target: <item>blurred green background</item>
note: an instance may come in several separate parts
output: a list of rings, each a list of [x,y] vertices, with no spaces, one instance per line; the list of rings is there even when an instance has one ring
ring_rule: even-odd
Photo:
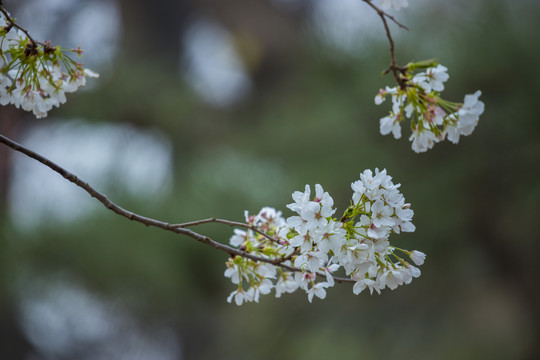
[[[69,96],[67,104],[40,121],[11,107],[1,109],[0,132],[51,158],[97,187],[118,204],[140,214],[173,223],[212,217],[243,221],[243,211],[256,212],[265,205],[284,210],[293,191],[318,182],[333,196],[341,213],[351,197],[350,185],[365,168],[387,168],[414,209],[416,232],[393,237],[396,246],[424,251],[428,256],[420,277],[407,286],[375,296],[353,294],[349,284],[332,287],[324,301],[316,299],[311,305],[300,291],[275,300],[273,294],[241,307],[225,302],[234,285],[223,277],[227,256],[192,240],[133,223],[115,215],[52,172],[5,147],[0,147],[0,359],[410,359],[539,359],[538,218],[540,214],[540,122],[537,100],[540,90],[539,1],[410,1],[410,7],[393,14],[411,30],[393,28],[399,64],[437,57],[450,71],[443,97],[456,102],[480,88],[486,109],[475,132],[457,145],[441,142],[425,154],[412,153],[406,126],[401,141],[379,135],[378,120],[390,110],[388,102],[376,107],[372,100],[379,88],[392,84],[392,78],[380,76],[389,62],[388,44],[380,20],[361,0],[246,0],[152,1],[8,0],[3,3],[34,36],[67,47],[85,47],[84,63],[101,74],[100,80],[91,80],[86,90]],[[212,223],[196,230],[226,243],[233,229]]]

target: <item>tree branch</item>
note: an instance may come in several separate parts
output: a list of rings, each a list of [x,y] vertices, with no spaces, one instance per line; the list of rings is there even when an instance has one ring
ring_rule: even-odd
[[[187,228],[185,227],[195,226],[207,223],[218,223],[228,225],[232,227],[242,227],[251,230],[264,236],[264,237],[277,244],[282,245],[278,240],[258,229],[254,226],[243,223],[226,220],[222,219],[214,218],[204,219],[195,221],[178,224],[171,225],[172,227]]]
[[[4,28],[8,33],[12,27],[21,30],[27,37],[34,50],[38,45],[42,46],[45,52],[49,51],[52,52],[57,48],[51,45],[51,41],[47,41],[41,42],[35,40],[30,34],[28,30],[16,23],[15,19],[10,16],[8,12],[3,6],[3,2],[0,0],[0,11],[4,16],[9,24],[4,27]],[[76,49],[72,49],[70,50],[79,54],[79,55],[83,52],[80,48]]]
[[[392,16],[373,4],[371,0],[361,0],[367,3],[371,7],[380,15],[384,15],[383,16],[388,18],[396,24],[396,25],[405,30],[409,30],[408,27],[407,27],[396,20],[395,17]]]
[[[48,167],[59,174],[67,180],[86,191],[89,195],[97,200],[110,210],[121,216],[133,221],[190,237],[200,242],[227,253],[232,256],[239,256],[256,261],[272,264],[293,272],[302,272],[301,269],[288,265],[282,263],[290,258],[271,259],[254,255],[233,247],[218,242],[206,236],[185,228],[185,227],[198,225],[212,222],[225,224],[231,226],[237,226],[247,228],[255,231],[276,242],[277,240],[255,228],[248,225],[231,221],[213,218],[196,221],[180,224],[172,224],[143,216],[127,210],[114,203],[104,194],[98,191],[75,175],[43,156],[31,150],[0,134],[0,142],[17,151],[35,160]],[[334,277],[335,282],[355,282],[354,280],[347,278]],[[317,272],[317,276],[324,278],[327,275]]]
[[[0,12],[4,15],[6,19],[9,23],[6,30],[9,31],[10,27],[14,27],[22,31],[28,38],[31,43],[35,45],[38,44],[31,36],[27,30],[16,23],[15,21],[4,8],[2,2],[0,2]]]
[[[399,22],[392,16],[373,4],[371,0],[362,0],[366,3],[373,9],[377,12],[383,23],[385,29],[386,35],[390,44],[390,50],[391,64],[389,68],[382,73],[386,74],[391,71],[392,71],[394,77],[398,84],[403,90],[406,86],[404,79],[399,76],[398,72],[402,73],[406,71],[408,67],[398,67],[395,56],[395,47],[394,43],[389,27],[388,23],[386,19],[388,18],[401,28],[406,30],[410,30],[408,28]]]

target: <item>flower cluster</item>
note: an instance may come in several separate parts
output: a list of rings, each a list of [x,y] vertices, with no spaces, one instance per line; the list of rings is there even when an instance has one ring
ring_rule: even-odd
[[[412,143],[412,149],[416,152],[423,152],[433,147],[434,144],[443,140],[447,137],[452,143],[458,143],[460,135],[470,135],[478,123],[479,117],[484,112],[484,103],[478,100],[482,92],[478,91],[471,95],[466,95],[463,103],[456,103],[444,100],[440,97],[440,93],[444,88],[444,84],[449,78],[446,67],[430,61],[410,64],[402,71],[402,84],[396,87],[381,89],[375,98],[375,104],[380,105],[389,94],[392,99],[392,110],[389,115],[380,119],[380,132],[384,135],[392,133],[395,139],[401,138],[401,123],[406,119],[411,119],[412,134],[409,139]],[[414,69],[425,68],[424,72],[413,74]]]
[[[286,206],[297,214],[285,220],[280,211],[265,206],[256,216],[245,214],[249,230],[236,229],[229,243],[257,259],[240,256],[234,256],[228,260],[225,275],[238,287],[229,295],[228,302],[234,301],[239,305],[246,301],[258,301],[260,294],[269,294],[273,288],[277,297],[301,289],[307,293],[310,303],[314,296],[325,299],[327,288],[332,287],[336,281],[354,282],[353,293],[358,294],[367,288],[378,293],[385,288],[394,289],[403,284],[407,284],[420,275],[420,270],[399,256],[399,252],[408,256],[415,265],[421,265],[426,257],[420,252],[400,249],[390,244],[389,237],[400,232],[412,232],[416,229],[412,223],[413,212],[399,190],[400,184],[393,184],[392,179],[385,170],[373,172],[369,169],[360,174],[360,179],[351,184],[353,192],[351,203],[340,220],[332,217],[336,211],[333,199],[319,184],[315,185],[315,193],[312,197],[310,186],[306,185],[304,192],[296,191],[292,196],[294,202]],[[347,277],[334,277],[340,271]]]
[[[66,101],[65,93],[75,92],[81,86],[85,85],[87,77],[97,77],[98,75],[64,54],[60,46],[53,46],[49,43],[39,43],[28,36],[26,32],[17,27],[7,13],[1,12],[0,20],[0,105],[12,104],[26,111],[31,111],[38,119],[47,116],[47,112],[53,108],[58,106]],[[83,50],[75,49],[69,51],[81,54]]]

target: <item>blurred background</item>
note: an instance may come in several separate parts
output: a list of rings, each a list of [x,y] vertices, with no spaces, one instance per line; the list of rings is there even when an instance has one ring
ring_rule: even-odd
[[[391,359],[538,359],[540,329],[538,275],[538,217],[540,213],[540,120],[537,101],[540,93],[538,0],[410,1],[410,7],[393,14],[411,29],[407,32],[392,25],[399,65],[435,57],[450,70],[443,97],[457,102],[480,88],[486,109],[475,132],[455,145],[445,141],[423,155],[411,152],[407,126],[400,141],[379,134],[378,119],[386,115],[391,105],[375,106],[373,99],[379,89],[394,82],[380,73],[389,65],[388,43],[378,16],[361,0],[159,0],[150,2],[139,0],[5,0],[4,5],[34,37],[67,47],[83,46],[85,64],[102,75],[83,90],[69,95],[67,104],[40,121],[10,106],[0,109],[0,132],[57,162],[108,195],[116,203],[142,215],[174,223],[213,217],[242,221],[244,209],[254,213],[266,205],[285,211],[292,192],[320,182],[334,198],[340,213],[349,204],[352,183],[365,168],[387,168],[415,211],[416,233],[393,236],[395,246],[426,252],[421,278],[380,296],[354,295],[348,283],[329,290],[326,300],[310,303],[300,291],[275,300],[273,294],[241,307],[225,302],[234,287],[223,275],[226,255],[187,238],[139,225],[113,214],[89,196],[48,169],[4,146],[0,147],[0,359],[52,359]],[[211,223],[196,230],[227,243],[233,229]]]

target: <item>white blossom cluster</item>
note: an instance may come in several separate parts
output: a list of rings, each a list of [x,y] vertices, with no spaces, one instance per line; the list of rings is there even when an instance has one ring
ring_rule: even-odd
[[[401,123],[406,119],[410,119],[412,132],[409,139],[412,143],[412,149],[416,152],[424,152],[446,138],[457,145],[460,135],[470,135],[478,123],[479,117],[484,112],[484,103],[479,100],[481,93],[478,89],[473,95],[466,95],[463,103],[455,103],[444,100],[440,97],[440,92],[444,90],[444,84],[449,78],[446,67],[439,64],[431,63],[427,66],[425,71],[413,75],[412,70],[422,66],[418,64],[409,64],[404,77],[404,86],[388,87],[379,91],[375,98],[375,104],[380,105],[389,94],[392,99],[392,110],[389,115],[380,119],[380,131],[383,136],[392,133],[395,139],[401,138]]]
[[[53,46],[49,43],[38,43],[31,39],[21,30],[15,27],[12,19],[8,19],[4,14],[0,12],[0,105],[12,104],[26,111],[30,111],[38,118],[46,117],[49,110],[66,102],[65,93],[75,92],[81,86],[85,85],[87,77],[98,77],[98,75],[65,55],[59,46]],[[79,49],[69,50],[79,54],[83,52]]]
[[[385,170],[373,172],[369,169],[360,174],[360,179],[351,184],[353,192],[351,204],[340,219],[331,217],[336,211],[333,199],[319,184],[315,185],[315,193],[312,197],[310,185],[306,185],[304,192],[296,191],[292,196],[294,202],[286,206],[297,214],[285,220],[280,211],[265,206],[255,217],[246,213],[246,223],[260,231],[235,229],[229,243],[249,254],[266,259],[272,263],[236,256],[228,260],[225,274],[237,287],[226,300],[240,305],[244,302],[258,301],[261,294],[268,294],[274,288],[276,297],[302,289],[307,293],[310,303],[315,295],[324,300],[327,288],[334,286],[336,273],[341,272],[345,277],[338,279],[354,283],[353,293],[358,294],[367,288],[378,293],[384,288],[395,289],[400,285],[407,284],[420,275],[420,270],[399,256],[397,251],[408,256],[416,266],[424,263],[425,253],[400,249],[390,244],[389,237],[400,232],[412,232],[416,229],[412,222],[413,212],[398,189],[401,184],[393,184],[392,179]]]

